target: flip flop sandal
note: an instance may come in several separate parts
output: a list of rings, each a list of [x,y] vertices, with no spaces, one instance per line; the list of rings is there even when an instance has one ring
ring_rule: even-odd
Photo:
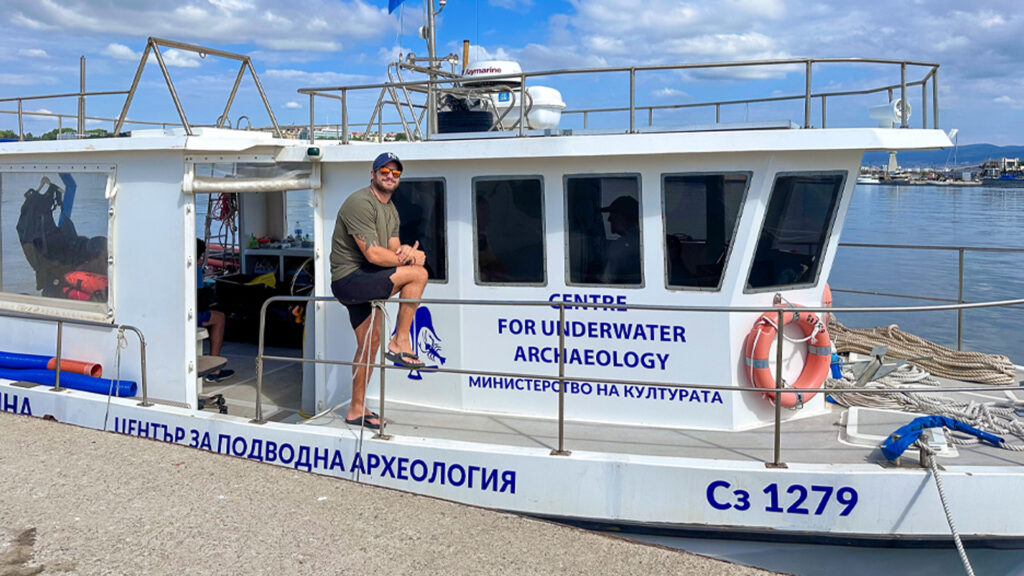
[[[406,352],[392,352],[389,350],[385,350],[385,358],[397,365],[395,366],[412,369],[419,369],[425,367],[425,363],[419,360],[418,356],[414,354]]]
[[[362,416],[350,419],[346,418],[345,422],[350,425],[359,426],[374,430],[379,430],[381,427],[380,423],[386,424],[386,422],[382,422],[379,416],[375,413],[371,412],[371,413],[362,415]],[[370,421],[370,419],[376,419],[378,423],[376,424]]]

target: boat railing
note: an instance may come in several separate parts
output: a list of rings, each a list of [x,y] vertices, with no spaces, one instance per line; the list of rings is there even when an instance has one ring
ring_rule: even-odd
[[[646,112],[646,126],[654,127],[655,113],[693,109],[714,109],[716,126],[722,122],[722,108],[786,102],[803,102],[802,128],[814,128],[813,102],[820,106],[819,128],[828,127],[829,102],[837,98],[887,93],[889,104],[897,97],[908,113],[909,89],[920,87],[921,128],[938,128],[938,64],[914,61],[861,58],[807,58],[734,62],[572,69],[529,72],[488,78],[489,88],[459,74],[403,62],[388,67],[388,82],[372,84],[298,89],[310,98],[308,140],[315,143],[318,132],[339,134],[343,144],[350,142],[349,117],[352,93],[371,91],[379,93],[370,113],[364,137],[384,140],[386,128],[396,128],[407,140],[427,140],[437,137],[437,103],[447,94],[463,97],[477,97],[497,91],[518,93],[519,120],[503,135],[526,136],[528,127],[525,120],[531,104],[526,81],[552,77],[572,77],[615,74],[628,76],[628,105],[563,110],[562,115],[581,116],[583,129],[588,130],[593,115],[629,113],[628,133],[644,132],[637,116]],[[19,140],[25,140],[24,117],[50,117],[58,119],[58,138],[64,133],[64,119],[77,119],[76,137],[86,138],[86,120],[112,123],[112,136],[118,136],[126,124],[166,127],[177,123],[164,121],[129,120],[127,115],[151,52],[162,73],[178,116],[178,123],[187,135],[192,135],[194,124],[189,121],[161,52],[161,47],[195,53],[202,57],[215,56],[240,62],[240,67],[226,101],[224,111],[211,126],[219,128],[230,127],[229,113],[246,71],[250,73],[270,121],[270,126],[254,128],[284,136],[250,58],[245,55],[150,36],[129,90],[123,91],[85,91],[85,59],[81,59],[80,91],[69,93],[3,98],[0,103],[17,103],[17,110],[0,110],[0,114],[17,114]],[[736,73],[757,76],[765,69],[778,70],[781,75],[796,69],[802,69],[804,84],[803,92],[755,98],[720,99],[676,104],[645,105],[638,103],[637,89],[641,76],[662,73],[707,75]],[[813,90],[812,80],[826,65],[854,65],[878,65],[899,68],[899,80],[859,90]],[[126,96],[121,112],[116,118],[86,115],[86,99],[92,96]],[[31,100],[78,98],[77,115],[24,110],[24,103]],[[315,106],[317,97],[340,101],[342,123],[317,126]],[[431,79],[407,81],[401,75],[402,69],[431,75]],[[899,115],[899,127],[909,128],[909,113]],[[908,71],[924,71],[917,78],[908,78]],[[393,110],[392,117],[385,119],[386,110]]]
[[[838,245],[843,248],[898,250],[956,253],[957,257],[957,298],[948,298],[915,294],[886,292],[835,287],[831,288],[833,292],[882,297],[918,300],[923,301],[964,304],[971,303],[965,296],[965,257],[968,253],[991,254],[1024,254],[1024,249],[993,247],[915,245],[884,244],[874,243],[856,243],[842,242]],[[957,308],[956,350],[963,350],[963,308]]]
[[[140,375],[142,394],[142,401],[137,405],[147,407],[154,405],[148,401],[146,359],[146,341],[142,332],[139,328],[129,325],[108,323],[78,319],[58,317],[41,314],[25,313],[4,310],[0,310],[0,317],[13,318],[33,321],[50,322],[56,324],[55,377],[55,384],[52,391],[58,392],[64,390],[60,385],[63,331],[65,324],[114,330],[119,332],[130,331],[136,335],[139,341],[140,359]]]
[[[529,104],[526,81],[559,76],[623,74],[628,76],[628,106],[564,110],[562,114],[581,115],[584,129],[588,128],[591,115],[628,112],[629,118],[628,133],[643,132],[637,121],[637,112],[647,112],[647,126],[654,126],[654,112],[700,108],[714,108],[716,124],[720,123],[722,107],[793,101],[803,101],[802,128],[813,128],[813,101],[820,105],[820,128],[827,127],[828,103],[834,98],[886,93],[891,104],[897,95],[903,107],[899,115],[899,127],[909,128],[909,90],[918,86],[921,90],[921,128],[938,128],[939,91],[938,86],[938,64],[925,62],[862,58],[808,58],[735,62],[595,68],[542,71],[487,77],[488,82],[505,82],[513,86],[501,90],[518,92],[519,119],[510,135],[527,136],[526,115]],[[431,110],[427,103],[440,101],[439,97],[447,94],[464,95],[469,90],[480,90],[479,81],[433,69],[433,79],[344,86],[303,88],[297,91],[309,97],[308,141],[315,143],[318,126],[315,122],[317,97],[340,102],[342,121],[338,129],[343,143],[350,142],[349,107],[355,93],[369,91],[379,92],[364,136],[384,140],[384,126],[400,126],[407,140],[430,139],[437,135],[437,109]],[[738,74],[748,73],[755,74],[766,68],[787,72],[798,67],[803,70],[804,88],[802,93],[755,98],[725,99],[680,104],[640,105],[637,101],[638,76],[659,73],[686,73],[709,74],[738,70]],[[870,64],[899,68],[899,81],[859,90],[813,90],[812,77],[823,65]],[[908,79],[908,69],[924,68],[920,78]],[[394,109],[398,119],[384,122],[385,109]],[[410,94],[421,95],[422,101],[413,104]],[[375,122],[377,126],[376,134],[370,134]],[[414,111],[409,119],[404,110]],[[426,126],[419,125],[425,116]],[[929,107],[929,86],[932,90]]]
[[[373,302],[374,306],[383,306],[384,302],[425,304],[444,306],[558,308],[560,326],[564,326],[566,308],[594,308],[624,310],[726,314],[741,313],[776,314],[777,326],[785,325],[784,314],[791,309],[781,304],[781,297],[776,295],[776,307],[720,307],[674,306],[543,301],[420,299],[392,299]],[[333,302],[335,298],[323,296],[274,296],[264,301],[260,313],[260,328],[256,361],[257,371],[255,414],[252,423],[265,424],[262,406],[263,363],[268,360],[303,363],[376,368],[379,376],[379,416],[384,420],[386,400],[386,370],[409,371],[405,367],[388,366],[385,361],[386,338],[380,338],[380,348],[377,362],[364,362],[271,355],[265,354],[265,335],[267,312],[271,304],[292,302]],[[551,451],[551,455],[569,455],[565,442],[565,383],[579,380],[567,373],[563,354],[558,354],[558,375],[546,374],[485,371],[472,369],[430,368],[431,373],[512,378],[547,379],[558,383],[557,447]],[[999,301],[903,307],[801,307],[802,311],[821,314],[897,312],[924,312],[961,310],[1024,305],[1024,299]],[[586,380],[592,384],[625,385],[660,388],[689,389],[764,394],[766,389],[753,386],[739,387],[732,385],[598,378],[587,376]],[[1006,391],[1006,386],[965,385],[941,387],[900,387],[901,394],[965,392]],[[805,390],[785,387],[783,380],[784,330],[776,330],[775,394],[800,394]],[[786,468],[781,456],[782,402],[775,402],[773,455],[771,460],[764,460],[767,467]],[[890,394],[890,390],[882,388],[835,388],[823,386],[819,392],[829,394]],[[386,314],[379,314],[380,334],[387,334]],[[565,350],[564,329],[558,331],[558,350]],[[381,429],[373,438],[384,440],[393,439]]]
[[[174,123],[130,120],[127,116],[151,51],[161,71],[178,115],[181,127],[187,135],[193,135],[193,126],[188,119],[160,49],[162,47],[194,53],[202,57],[215,56],[240,62],[240,67],[222,113],[213,126],[219,128],[230,126],[229,114],[246,71],[249,71],[272,125],[270,130],[279,137],[284,136],[249,56],[229,52],[212,48],[153,37],[149,37],[136,72],[128,91],[85,91],[85,57],[80,59],[80,92],[7,98],[0,99],[0,103],[17,102],[17,110],[0,110],[0,114],[16,114],[18,119],[18,130],[19,140],[25,140],[24,117],[55,117],[58,122],[58,138],[63,136],[63,119],[77,119],[76,138],[87,138],[85,126],[87,120],[113,123],[112,136],[118,136],[125,124],[167,127]],[[121,112],[116,118],[99,117],[86,115],[86,97],[124,95],[125,99]],[[77,115],[62,114],[42,111],[24,111],[24,102],[29,101],[59,99],[78,98]]]

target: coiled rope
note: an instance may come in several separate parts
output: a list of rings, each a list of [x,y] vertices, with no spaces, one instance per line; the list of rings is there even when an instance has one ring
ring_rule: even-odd
[[[869,354],[874,346],[883,344],[888,346],[887,357],[905,359],[935,375],[948,378],[991,385],[1014,385],[1015,367],[1009,358],[1003,355],[953,350],[901,330],[896,324],[872,329],[851,329],[838,322],[833,315],[828,327],[834,345],[839,353],[851,353]]]
[[[1018,444],[1002,443],[999,447],[1012,451],[1024,451],[1024,420],[1018,417],[1017,409],[1024,407],[1024,403],[1011,397],[1004,401],[977,402],[973,401],[958,401],[937,393],[902,393],[901,388],[929,386],[937,386],[939,382],[922,369],[911,365],[903,365],[892,373],[860,387],[855,386],[856,379],[852,369],[844,367],[842,379],[829,379],[826,388],[853,390],[858,389],[891,390],[885,393],[849,393],[835,394],[830,397],[838,404],[847,407],[855,406],[897,410],[915,413],[946,416],[955,419],[992,434],[1007,437],[1012,436],[1021,440]],[[967,446],[979,443],[977,438],[954,431],[949,431],[949,438],[954,445]]]

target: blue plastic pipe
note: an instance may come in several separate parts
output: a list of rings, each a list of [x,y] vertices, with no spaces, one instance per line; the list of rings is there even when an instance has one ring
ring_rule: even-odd
[[[111,386],[112,380],[103,378],[95,378],[87,375],[62,372],[60,381],[62,387],[105,395],[113,394],[118,397],[135,397],[137,393],[137,382],[121,380]],[[55,371],[43,369],[22,369],[0,368],[0,378],[18,381],[25,381],[48,386],[55,386],[56,375]]]
[[[0,368],[21,369],[46,369],[51,356],[16,353],[0,351]]]

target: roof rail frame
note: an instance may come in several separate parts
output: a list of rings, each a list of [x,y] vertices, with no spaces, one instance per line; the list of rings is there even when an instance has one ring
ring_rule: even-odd
[[[282,137],[282,133],[267,97],[249,56],[224,51],[201,46],[153,37],[149,37],[144,51],[121,112],[115,125],[114,134],[119,134],[125,121],[148,58],[151,49],[154,53],[165,80],[186,134],[192,137],[193,133],[184,111],[170,75],[159,48],[164,47],[192,52],[204,57],[208,54],[241,62],[240,68],[225,107],[224,113],[217,120],[217,127],[222,127],[229,113],[246,68],[248,68],[272,123],[277,137]]]

